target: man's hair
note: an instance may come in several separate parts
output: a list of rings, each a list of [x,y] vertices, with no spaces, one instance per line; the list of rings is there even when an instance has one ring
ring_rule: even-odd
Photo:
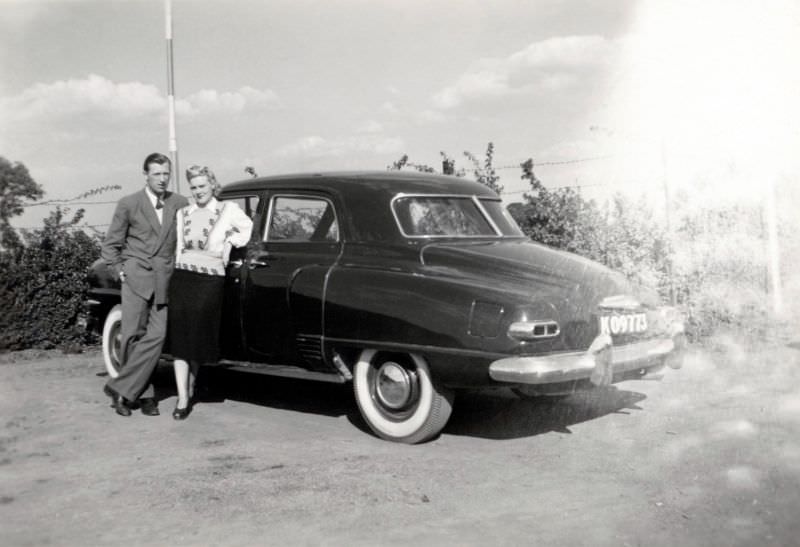
[[[146,157],[143,164],[143,172],[149,172],[149,166],[151,163],[162,164],[160,165],[168,164],[171,168],[171,160],[166,156],[160,153],[152,153]]]

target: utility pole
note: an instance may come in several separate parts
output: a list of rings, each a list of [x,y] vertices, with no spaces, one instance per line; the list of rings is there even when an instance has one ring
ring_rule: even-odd
[[[668,285],[670,304],[674,306],[677,300],[674,282],[672,255],[672,244],[673,240],[672,236],[671,219],[671,198],[669,188],[667,165],[666,150],[665,142],[662,135],[661,144],[662,180],[665,204],[665,223],[668,245],[668,253],[666,257],[666,262],[668,281]]]
[[[774,175],[771,175],[766,185],[765,213],[767,218],[768,243],[769,268],[771,284],[771,295],[773,312],[777,317],[781,317],[784,311],[783,307],[782,288],[780,272],[780,257],[778,237],[778,227],[775,198]]]
[[[176,193],[180,193],[180,173],[178,159],[178,152],[175,125],[174,77],[173,53],[172,32],[172,4],[171,0],[165,0],[166,43],[167,49],[167,70],[168,92],[169,151],[172,164],[174,188]]]

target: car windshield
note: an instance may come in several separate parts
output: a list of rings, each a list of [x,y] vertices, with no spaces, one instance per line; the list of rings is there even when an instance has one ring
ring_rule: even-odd
[[[411,237],[457,237],[498,236],[497,232],[473,199],[468,196],[403,196],[396,199],[393,204],[395,214],[404,235]]]

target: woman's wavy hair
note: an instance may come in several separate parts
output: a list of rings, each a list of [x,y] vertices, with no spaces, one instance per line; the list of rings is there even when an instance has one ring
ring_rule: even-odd
[[[186,169],[186,174],[187,182],[191,182],[192,179],[197,177],[204,176],[208,179],[211,185],[214,197],[218,197],[222,186],[217,181],[215,175],[211,169],[205,166],[195,165],[194,164]]]

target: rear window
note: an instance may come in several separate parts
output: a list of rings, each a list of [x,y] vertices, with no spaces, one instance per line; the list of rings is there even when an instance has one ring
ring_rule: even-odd
[[[504,236],[524,236],[524,234],[507,209],[502,204],[500,200],[480,199],[481,203]]]
[[[403,234],[410,237],[457,237],[496,236],[498,235],[475,202],[471,197],[433,196],[403,196],[394,200],[393,205],[394,212]]]

